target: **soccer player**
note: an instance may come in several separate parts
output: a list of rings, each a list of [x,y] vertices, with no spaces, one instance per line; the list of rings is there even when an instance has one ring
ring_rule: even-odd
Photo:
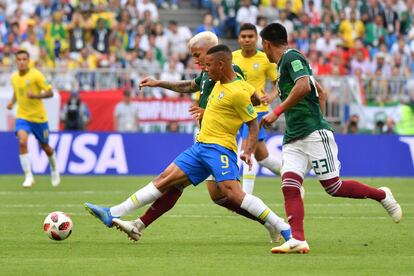
[[[270,104],[274,101],[278,94],[277,88],[270,93],[264,91],[267,79],[275,85],[277,76],[276,71],[276,64],[270,63],[265,54],[256,48],[258,37],[256,26],[249,23],[245,23],[240,28],[240,32],[238,37],[238,41],[241,49],[237,50],[233,52],[233,62],[241,68],[246,79],[246,81],[254,87],[260,96],[261,104],[254,107],[258,115],[258,121],[260,122],[261,118],[268,113]],[[254,155],[259,164],[267,168],[275,174],[280,174],[280,170],[281,164],[277,158],[270,156],[265,143],[266,133],[264,127],[261,127],[258,137],[258,143]],[[257,163],[253,160],[254,165],[250,168],[247,166],[243,166],[243,177],[242,181],[243,191],[252,195],[254,187]],[[242,138],[241,150],[243,151],[246,143],[248,128],[244,123],[240,131]]]
[[[34,68],[29,68],[29,64],[30,58],[29,53],[25,50],[19,50],[16,54],[16,60],[18,71],[14,73],[11,77],[12,86],[14,91],[11,101],[7,104],[7,108],[11,110],[17,101],[18,106],[17,108],[16,133],[19,144],[19,156],[21,165],[25,175],[25,179],[23,183],[23,188],[29,188],[33,186],[35,182],[31,169],[31,165],[28,153],[27,143],[29,134],[33,133],[48,157],[49,159],[51,175],[51,182],[54,187],[60,185],[60,176],[56,165],[56,161],[54,151],[48,144],[49,132],[47,115],[42,100],[53,96],[52,86],[41,72]]]
[[[136,192],[120,204],[110,208],[96,206],[89,203],[84,204],[88,211],[102,221],[105,225],[110,226],[117,224],[118,218],[160,198],[171,187],[186,186],[190,184],[197,185],[213,173],[220,190],[229,200],[255,217],[265,221],[282,233],[286,240],[290,238],[290,226],[269,209],[260,199],[252,195],[244,193],[238,180],[237,151],[236,135],[243,122],[247,123],[249,127],[249,133],[245,151],[240,158],[251,166],[251,155],[256,145],[259,126],[256,118],[257,116],[250,99],[256,90],[235,74],[232,65],[232,55],[230,49],[224,45],[218,45],[209,49],[205,58],[206,71],[211,79],[217,82],[211,92],[203,118],[200,132],[196,143],[177,157],[163,172],[147,185]],[[129,235],[130,231],[124,231]]]
[[[325,191],[332,196],[364,199],[368,198],[379,201],[396,223],[400,222],[402,218],[402,211],[400,206],[394,198],[390,190],[386,187],[374,188],[353,180],[341,180],[339,177],[340,163],[337,157],[338,150],[330,124],[323,118],[318,97],[318,89],[319,85],[314,79],[308,62],[300,52],[288,47],[287,33],[282,24],[272,23],[264,28],[261,33],[263,49],[271,62],[277,63],[278,71],[278,86],[282,103],[262,119],[261,125],[270,126],[284,112],[286,121],[286,130],[283,141],[282,181],[282,189],[285,200],[285,210],[291,226],[293,238],[281,245],[272,249],[272,253],[306,253],[310,250],[305,238],[303,225],[304,215],[304,207],[299,190],[302,185],[304,177],[308,171],[310,163],[314,171]]]
[[[148,78],[142,79],[139,86],[160,87],[183,93],[192,93],[200,90],[200,98],[198,102],[199,105],[191,107],[190,111],[196,119],[201,120],[205,109],[207,105],[207,100],[216,82],[210,78],[205,68],[205,57],[208,49],[218,44],[218,38],[214,33],[206,31],[195,35],[189,42],[189,48],[196,64],[199,64],[203,70],[198,77],[192,80],[173,82],[159,80],[155,80]],[[173,187],[163,193],[162,197],[155,201],[147,211],[138,219],[131,221],[127,221],[115,220],[117,224],[123,231],[127,232],[132,240],[138,241],[146,227],[173,207],[182,193],[184,187]],[[269,223],[250,214],[228,198],[218,189],[214,178],[211,174],[207,179],[207,186],[210,196],[214,203],[226,208],[250,219],[255,220],[262,224],[268,231],[272,242],[278,242],[280,238],[279,231]],[[242,72],[238,66],[233,65],[233,69],[242,78]]]

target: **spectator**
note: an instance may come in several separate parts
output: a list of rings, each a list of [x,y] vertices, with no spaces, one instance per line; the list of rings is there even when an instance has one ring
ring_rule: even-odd
[[[167,36],[169,45],[169,53],[175,52],[179,54],[180,61],[186,64],[189,56],[188,47],[188,42],[192,36],[191,30],[186,26],[178,26],[178,22],[171,20],[168,25],[168,32]]]
[[[67,103],[65,104],[61,113],[61,120],[64,125],[64,130],[77,131],[82,130],[86,130],[86,126],[90,121],[90,113],[86,105],[82,102],[78,93],[73,92],[70,97]]]
[[[52,17],[52,21],[46,24],[46,29],[45,38],[47,47],[53,58],[59,57],[60,52],[60,48],[63,43],[67,43],[68,36],[67,32],[66,27],[62,20],[62,12],[54,12]]]
[[[143,1],[139,1],[137,5],[137,8],[139,12],[139,17],[142,18],[144,17],[144,13],[147,9],[150,12],[152,21],[157,22],[159,18],[159,15],[157,7],[154,3],[149,0],[141,0]]]
[[[220,32],[223,37],[237,38],[238,34],[238,28],[236,19],[236,15],[239,8],[239,0],[221,0],[221,5],[219,6],[220,28]]]
[[[372,71],[375,72],[377,77],[385,78],[390,76],[391,74],[391,69],[390,65],[386,62],[385,61],[385,54],[381,52],[379,52],[375,57],[373,63],[373,67]]]
[[[69,38],[70,52],[75,53],[79,53],[81,49],[86,47],[86,24],[81,14],[82,13],[77,12],[73,14],[72,21],[68,24],[67,29],[69,33]]]
[[[127,0],[127,1],[124,7],[127,12],[128,12],[131,19],[131,23],[132,25],[136,25],[139,21],[140,20],[140,16],[138,8],[137,1],[135,0]]]
[[[383,11],[383,7],[381,5],[378,0],[368,0],[366,4],[361,7],[361,19],[364,23],[365,24],[373,23],[378,15],[382,16]]]
[[[357,19],[355,11],[351,11],[350,14],[350,20],[346,19],[341,22],[339,26],[339,31],[346,47],[350,48],[354,47],[354,40],[358,38],[362,38],[364,34],[365,30],[364,25],[361,21]]]
[[[173,54],[168,61],[164,66],[163,71],[160,76],[160,80],[161,79],[165,81],[170,81],[174,82],[179,81],[182,79],[182,75],[184,71],[184,67],[182,63],[179,62],[179,59],[177,54]],[[180,96],[180,94],[176,92],[166,89],[164,89],[163,92],[164,96],[168,98],[176,98]]]
[[[383,26],[383,19],[381,15],[377,15],[375,16],[375,20],[374,22],[370,22],[366,25],[365,34],[365,43],[370,46],[375,48],[379,48],[380,41],[385,41],[386,31],[386,30]]]
[[[124,91],[124,99],[116,105],[114,112],[114,130],[121,132],[137,132],[139,128],[139,112],[137,103],[131,101],[132,92],[128,89]]]
[[[388,117],[385,124],[386,129],[385,130],[385,134],[393,134],[397,133],[395,131],[395,121],[390,117]]]
[[[165,33],[163,24],[158,22],[158,23],[155,24],[155,32],[156,36],[155,43],[156,47],[160,49],[163,55],[163,57],[167,57],[168,55],[168,38],[166,34]]]
[[[374,134],[384,134],[385,132],[384,128],[387,117],[387,115],[383,112],[379,112],[374,115],[375,125],[375,126],[372,132]]]
[[[241,0],[241,6],[238,10],[236,14],[237,28],[237,33],[238,35],[240,26],[246,23],[256,24],[257,22],[257,17],[259,13],[259,11],[257,7],[253,5],[251,0]]]
[[[332,36],[332,32],[329,30],[325,30],[325,31],[322,37],[319,37],[316,41],[316,47],[317,51],[321,52],[324,54],[329,54],[335,51],[336,47],[337,44],[340,43],[340,40],[335,37]]]
[[[21,48],[27,50],[27,51],[30,55],[30,60],[35,63],[38,61],[40,53],[40,47],[39,49],[37,38],[35,33],[34,32],[30,32],[28,35],[28,39],[21,44]]]
[[[63,20],[66,24],[67,23],[71,22],[73,13],[74,13],[74,9],[70,2],[70,0],[55,0],[53,4],[52,5],[52,13],[56,11],[62,11],[63,13]]]
[[[348,122],[347,122],[345,127],[343,133],[348,134],[358,134],[359,132],[359,123],[360,119],[358,115],[355,114],[351,116]]]
[[[14,15],[17,9],[19,9],[22,11],[23,15],[24,18],[27,19],[33,14],[35,10],[35,6],[33,5],[33,1],[16,0],[14,1],[8,1],[11,2],[7,5],[6,14],[7,17],[14,17]]]
[[[44,21],[45,21],[49,20],[52,16],[52,4],[51,0],[42,0],[40,1],[42,2],[37,5],[35,10],[35,14]]]
[[[351,74],[355,74],[355,73],[359,68],[360,72],[361,70],[362,76],[367,76],[371,75],[372,72],[371,69],[372,66],[368,58],[365,57],[362,50],[357,50],[356,53],[356,57],[352,59],[351,64]]]
[[[206,13],[203,18],[203,24],[197,27],[195,34],[206,31],[210,31],[214,33],[218,36],[220,36],[218,28],[215,27],[213,23],[213,21],[214,19],[212,14],[210,13]]]
[[[294,30],[294,26],[292,21],[287,18],[287,14],[286,10],[280,10],[279,13],[279,19],[275,20],[274,22],[282,24],[286,29],[288,33],[292,33]],[[307,16],[306,14],[303,15]]]
[[[178,122],[176,121],[173,121],[169,122],[166,128],[167,132],[174,133],[178,133],[180,131],[180,127]]]
[[[385,0],[385,7],[381,14],[383,18],[384,27],[387,31],[387,34],[385,39],[386,41],[387,47],[390,48],[393,43],[397,40],[397,35],[396,31],[399,31],[400,27],[400,23],[397,12],[394,11],[393,6],[393,0]]]
[[[259,12],[260,16],[262,16],[268,20],[266,21],[272,22],[276,20],[279,16],[278,15],[278,10],[276,6],[277,2],[277,0],[269,0],[267,1],[261,1],[261,4],[259,8]],[[258,33],[260,33],[260,32],[258,29]]]
[[[111,30],[105,26],[105,20],[101,18],[99,18],[97,22],[97,25],[95,29],[93,29],[92,34],[93,37],[92,46],[95,50],[103,54],[108,54],[109,52],[109,40],[111,32]]]

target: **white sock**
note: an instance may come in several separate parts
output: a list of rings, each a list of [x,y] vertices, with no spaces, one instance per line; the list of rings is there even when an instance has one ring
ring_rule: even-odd
[[[242,183],[243,191],[248,194],[252,194],[254,189],[255,180],[257,167],[257,163],[255,159],[254,158],[252,159],[253,163],[252,167],[250,170],[247,164],[243,164],[243,176]]]
[[[254,195],[246,194],[242,202],[241,207],[253,215],[273,225],[279,231],[289,229],[290,226],[286,223],[285,223],[283,219],[279,217],[264,204],[262,200],[255,196]]]
[[[30,159],[28,153],[24,154],[20,154],[19,157],[21,166],[26,177],[33,177],[31,169],[31,164]]]
[[[153,202],[161,197],[162,193],[156,188],[152,182],[150,183],[136,192],[132,195],[126,200],[120,204],[110,208],[111,215],[117,217],[126,215],[135,210],[145,205]]]
[[[274,173],[276,174],[280,174],[281,166],[281,162],[276,158],[270,155],[269,154],[266,158],[258,162],[260,165],[268,169]]]
[[[55,171],[56,169],[56,160],[55,153],[54,151],[52,155],[48,157],[49,159],[49,163],[51,171]]]

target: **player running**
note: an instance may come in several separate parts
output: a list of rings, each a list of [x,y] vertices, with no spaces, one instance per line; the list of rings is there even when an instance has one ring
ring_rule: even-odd
[[[249,133],[245,151],[240,158],[251,166],[251,155],[256,145],[259,126],[256,118],[257,116],[250,99],[256,90],[243,80],[233,71],[232,62],[232,55],[230,49],[224,45],[218,45],[209,49],[205,58],[206,70],[212,80],[217,82],[210,94],[200,131],[195,144],[177,157],[163,172],[147,185],[139,190],[121,204],[109,208],[96,206],[89,203],[85,204],[87,210],[109,227],[119,222],[118,218],[160,198],[171,187],[182,187],[191,184],[195,186],[202,182],[212,173],[215,177],[217,185],[224,196],[251,215],[260,219],[270,224],[282,234],[287,241],[290,237],[290,226],[274,213],[258,198],[252,195],[246,194],[242,191],[238,178],[239,173],[236,154],[237,150],[236,136],[239,129],[244,122],[249,126]],[[130,231],[125,231],[131,238]]]
[[[305,239],[303,222],[304,218],[304,206],[300,191],[304,177],[309,170],[309,163],[313,166],[314,171],[325,191],[332,196],[364,199],[369,198],[380,202],[395,222],[400,222],[402,218],[402,210],[389,189],[385,187],[379,188],[374,188],[353,180],[341,180],[339,177],[340,163],[337,157],[338,150],[330,124],[323,118],[318,97],[318,89],[319,85],[314,79],[309,63],[299,51],[288,48],[287,32],[283,25],[276,23],[272,23],[264,28],[260,34],[263,40],[262,44],[269,61],[277,63],[278,69],[278,80],[277,84],[282,102],[279,106],[263,118],[261,123],[268,127],[284,112],[286,121],[286,129],[283,142],[282,183],[282,189],[285,200],[285,211],[292,229],[292,239],[277,247],[272,248],[272,253],[309,253],[309,246]]]
[[[46,112],[42,100],[48,98],[53,97],[53,92],[51,84],[47,81],[45,77],[41,72],[34,68],[28,68],[30,58],[29,53],[25,50],[19,50],[16,54],[16,60],[18,71],[14,73],[11,77],[12,86],[14,91],[12,99],[7,105],[7,109],[11,110],[16,102],[18,103],[16,125],[15,129],[19,144],[19,156],[21,165],[25,175],[25,179],[22,185],[25,188],[31,188],[35,183],[31,168],[31,164],[28,152],[27,142],[29,133],[33,133],[36,138],[49,159],[51,175],[51,183],[54,187],[60,185],[60,175],[56,165],[56,160],[54,151],[48,144],[49,137],[48,120]]]
[[[233,52],[233,62],[241,68],[247,82],[255,88],[260,97],[261,104],[254,107],[258,115],[258,121],[260,122],[261,118],[268,113],[270,104],[275,100],[278,94],[277,89],[275,89],[270,93],[265,92],[266,81],[269,80],[275,85],[277,76],[276,71],[276,64],[270,63],[265,54],[257,49],[256,45],[258,38],[257,30],[254,24],[246,23],[240,27],[240,32],[238,37],[238,41],[241,49],[237,50]],[[261,127],[258,137],[258,143],[255,151],[254,156],[258,163],[276,174],[280,174],[281,163],[278,159],[270,155],[266,146],[265,139],[267,137],[265,129]],[[243,177],[242,181],[243,191],[252,195],[253,192],[257,168],[257,164],[253,158],[253,165],[249,170],[249,166],[243,166]],[[241,150],[243,151],[246,143],[248,128],[244,123],[240,131],[242,138]]]

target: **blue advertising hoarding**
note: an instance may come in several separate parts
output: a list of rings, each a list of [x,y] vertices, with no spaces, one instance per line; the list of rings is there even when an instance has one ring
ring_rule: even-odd
[[[109,133],[73,132],[60,132],[50,134],[50,145],[55,148],[58,166],[59,170],[64,174],[92,174],[151,175],[160,173],[179,154],[193,143],[193,136],[186,134],[131,134]],[[339,159],[341,163],[341,176],[376,177],[414,177],[414,137],[408,136],[386,135],[335,135],[339,150]],[[0,132],[0,174],[21,174],[21,169],[18,156],[18,144],[15,135],[9,132]],[[31,134],[29,139],[29,152],[32,163],[32,169],[35,174],[41,174],[48,173],[48,160]],[[266,141],[270,154],[281,159],[282,135],[270,135]],[[271,172],[264,168],[258,168],[258,175],[271,175]]]

